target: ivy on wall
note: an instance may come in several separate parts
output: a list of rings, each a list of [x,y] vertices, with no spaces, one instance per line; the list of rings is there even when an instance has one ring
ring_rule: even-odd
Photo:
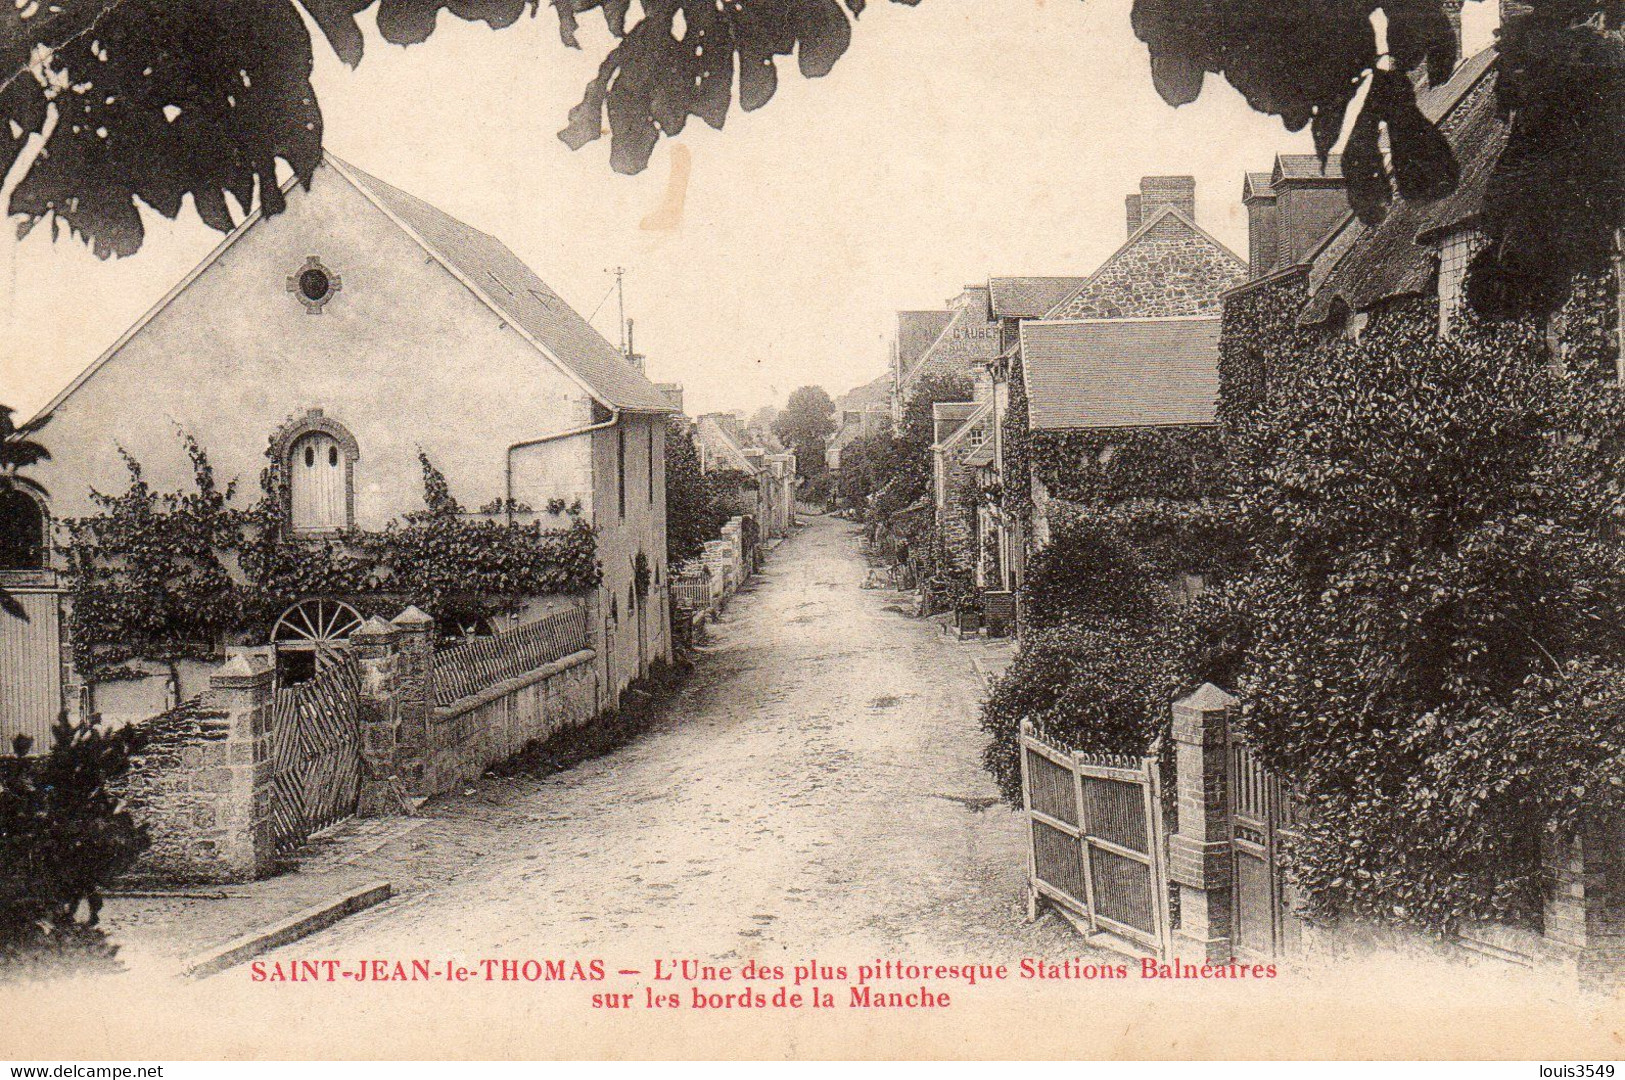
[[[126,455],[130,484],[120,495],[92,494],[99,513],[65,521],[63,551],[73,594],[72,636],[75,667],[88,682],[138,674],[129,662],[209,657],[228,641],[263,642],[278,615],[299,598],[317,595],[346,598],[364,609],[386,614],[415,603],[448,624],[475,620],[511,609],[522,598],[580,591],[597,585],[600,574],[593,528],[574,514],[564,527],[549,527],[540,521],[511,523],[465,516],[434,465],[422,455],[426,507],[375,531],[355,529],[315,539],[295,536],[288,520],[286,485],[275,458],[261,475],[262,498],[250,508],[232,507],[235,484],[219,485],[204,450],[188,437],[183,441],[193,467],[193,491],[157,493],[145,482],[139,462]]]
[[[1620,807],[1625,786],[1625,646],[1625,555],[1616,537],[1625,505],[1625,395],[1613,384],[1618,287],[1611,274],[1581,280],[1556,322],[1463,320],[1441,340],[1431,298],[1402,299],[1374,312],[1356,340],[1340,336],[1305,346],[1289,291],[1248,293],[1226,316],[1226,424],[1250,469],[1238,505],[1256,563],[1198,612],[1204,639],[1184,660],[1229,670],[1245,705],[1239,723],[1264,760],[1296,787],[1310,821],[1288,850],[1291,871],[1316,914],[1362,913],[1446,933],[1466,920],[1532,921],[1540,908],[1539,845],[1542,828],[1568,832],[1587,814]]]

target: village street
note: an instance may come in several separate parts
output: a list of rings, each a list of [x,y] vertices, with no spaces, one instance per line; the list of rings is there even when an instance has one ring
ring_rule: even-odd
[[[1084,945],[1053,918],[1025,923],[1023,833],[1018,816],[999,801],[979,762],[983,741],[976,719],[984,678],[972,663],[987,647],[945,638],[936,624],[906,617],[894,592],[861,589],[866,572],[857,527],[833,518],[813,518],[770,557],[765,571],[712,628],[692,678],[655,730],[618,752],[541,781],[487,779],[473,792],[425,805],[427,820],[352,866],[391,880],[402,897],[284,950],[281,956],[599,955],[628,962],[655,955],[782,958],[784,954],[959,956],[994,961],[1029,955],[1075,955]]]

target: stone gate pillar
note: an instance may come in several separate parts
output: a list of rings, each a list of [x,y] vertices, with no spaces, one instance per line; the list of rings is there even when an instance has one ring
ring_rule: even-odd
[[[396,689],[398,700],[398,723],[395,751],[395,771],[407,790],[414,794],[428,794],[426,775],[434,750],[434,716],[437,699],[434,665],[434,647],[436,624],[433,618],[415,606],[408,606],[390,621],[397,632]]]
[[[1180,889],[1181,925],[1175,934],[1175,951],[1203,961],[1224,962],[1233,957],[1232,857],[1227,796],[1227,740],[1229,717],[1239,700],[1212,684],[1206,684],[1172,706],[1172,730],[1176,756],[1177,830],[1170,838],[1170,876]]]
[[[208,787],[215,802],[215,857],[224,870],[223,880],[246,881],[268,876],[274,868],[275,849],[272,818],[274,770],[270,746],[273,715],[273,670],[263,657],[238,654],[210,676],[209,705],[222,714],[227,730],[224,762],[193,782],[195,789]]]
[[[364,817],[386,816],[407,811],[404,787],[396,771],[396,750],[399,739],[398,632],[392,625],[375,616],[367,620],[350,635],[349,646],[359,668],[358,722],[360,727],[362,767],[357,815]]]

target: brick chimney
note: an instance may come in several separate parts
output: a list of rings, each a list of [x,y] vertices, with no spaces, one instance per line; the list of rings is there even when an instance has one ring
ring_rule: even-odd
[[[680,413],[683,409],[684,403],[684,386],[679,383],[657,383],[656,388]]]
[[[1142,223],[1141,206],[1141,196],[1137,194],[1130,194],[1125,198],[1126,210],[1127,233],[1131,236],[1138,231]]]
[[[1152,220],[1166,207],[1172,206],[1193,222],[1195,218],[1195,178],[1191,176],[1148,176],[1141,179],[1139,200],[1140,212],[1139,226]]]

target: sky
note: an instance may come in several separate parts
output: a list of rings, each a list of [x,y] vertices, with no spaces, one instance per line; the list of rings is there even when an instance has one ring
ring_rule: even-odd
[[[645,173],[627,178],[609,170],[607,139],[572,152],[555,135],[611,41],[595,14],[583,18],[582,52],[562,47],[551,10],[499,32],[444,16],[430,41],[407,49],[386,44],[369,25],[366,57],[356,70],[345,68],[317,37],[315,81],[329,150],[502,240],[613,341],[618,340],[611,267],[626,267],[626,306],[652,379],[684,384],[688,413],[780,405],[795,387],[817,383],[835,396],[884,373],[897,309],[940,307],[964,286],[1000,274],[1088,274],[1126,239],[1123,200],[1146,174],[1194,174],[1198,223],[1245,257],[1244,171],[1268,168],[1275,153],[1312,151],[1308,131],[1290,134],[1211,75],[1199,101],[1175,110],[1154,94],[1145,49],[1129,29],[1129,0],[925,0],[916,8],[872,2],[855,29],[852,47],[826,79],[803,80],[783,58],[779,92],[766,108],[747,114],[734,110],[721,133],[695,121],[676,139],[662,142]],[[78,242],[37,228],[25,241],[0,233],[0,401],[29,416],[92,361],[220,240],[187,207],[175,223],[148,212],[146,245],[132,258],[99,262]],[[1465,34],[1469,55],[1492,39],[1495,4],[1467,6]]]

